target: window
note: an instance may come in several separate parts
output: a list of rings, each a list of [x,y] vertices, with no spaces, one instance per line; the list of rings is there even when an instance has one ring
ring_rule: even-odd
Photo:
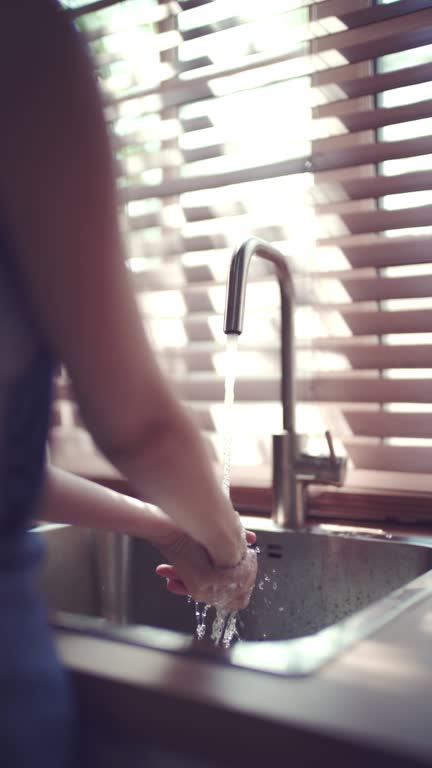
[[[308,450],[326,452],[324,430],[332,429],[337,451],[349,454],[348,488],[432,492],[432,106],[430,83],[432,72],[432,11],[429,0],[398,0],[376,4],[369,0],[221,0],[70,2],[63,3],[85,31],[97,66],[116,159],[120,210],[139,304],[166,370],[202,428],[216,464],[222,463],[224,339],[222,318],[229,261],[234,246],[251,234],[268,240],[286,255],[295,279],[298,395],[297,430],[308,435]],[[232,470],[233,483],[270,485],[271,433],[281,430],[279,395],[279,315],[277,286],[270,266],[256,258],[252,265],[238,360]],[[52,457],[93,450],[61,386],[52,436]]]

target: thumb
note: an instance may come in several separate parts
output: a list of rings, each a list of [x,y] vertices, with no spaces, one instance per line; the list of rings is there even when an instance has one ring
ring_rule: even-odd
[[[181,595],[187,595],[188,591],[184,583],[179,576],[177,570],[174,566],[167,564],[162,564],[156,567],[155,571],[157,575],[166,579],[167,581],[167,590],[173,593]]]

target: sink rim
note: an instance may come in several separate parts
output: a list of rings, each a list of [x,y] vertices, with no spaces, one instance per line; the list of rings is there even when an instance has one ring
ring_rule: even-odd
[[[169,652],[240,668],[278,676],[291,677],[309,676],[317,672],[326,664],[339,658],[342,653],[376,632],[410,607],[432,596],[432,569],[384,598],[346,618],[312,635],[286,640],[241,641],[228,649],[213,646],[209,640],[200,640],[178,631],[144,625],[117,626],[105,619],[63,612],[55,613],[50,622],[55,629],[70,631],[158,651]]]
[[[295,530],[282,526],[267,518],[242,515],[241,518],[245,528],[283,534],[308,535],[366,541],[377,541],[384,543],[406,544],[410,546],[432,548],[432,529],[430,534],[409,532],[398,530],[390,531],[381,526],[377,528],[374,524],[364,525],[342,522],[309,522],[306,528]]]
[[[142,624],[119,626],[100,618],[62,612],[55,613],[51,618],[51,625],[56,629],[72,631],[137,646],[185,655],[226,665],[284,677],[296,677],[307,676],[317,672],[327,663],[337,659],[340,655],[360,641],[371,635],[412,606],[432,596],[432,573],[431,569],[363,609],[311,635],[285,640],[240,641],[228,649],[216,647],[208,640],[201,640],[176,630],[164,629]],[[266,519],[242,516],[245,527],[265,531],[301,535],[315,535],[356,540],[380,541],[384,544],[404,544],[411,547],[432,548],[432,536],[398,532],[390,534],[383,529],[322,523],[311,526],[303,531],[290,531]]]

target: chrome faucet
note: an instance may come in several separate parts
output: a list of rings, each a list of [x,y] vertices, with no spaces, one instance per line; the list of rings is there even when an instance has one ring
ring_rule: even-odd
[[[293,529],[303,528],[305,524],[305,488],[309,483],[343,485],[346,471],[346,459],[335,455],[330,431],[325,433],[329,449],[329,456],[312,456],[300,451],[299,440],[295,427],[295,351],[294,312],[295,294],[291,274],[285,257],[268,243],[256,238],[249,238],[233,251],[227,286],[224,326],[225,334],[242,334],[243,327],[245,299],[248,270],[252,256],[256,255],[272,262],[275,267],[281,295],[281,397],[283,409],[283,432],[273,436],[273,493],[272,518],[277,523]]]

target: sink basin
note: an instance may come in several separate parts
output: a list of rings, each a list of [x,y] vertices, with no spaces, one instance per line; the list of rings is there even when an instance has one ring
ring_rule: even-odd
[[[107,534],[70,526],[40,526],[37,531],[45,539],[47,554],[41,575],[41,586],[55,623],[172,651],[205,654],[216,661],[287,675],[310,673],[354,643],[377,629],[411,604],[432,593],[432,538],[392,537],[374,530],[321,525],[304,532],[290,532],[271,523],[250,518],[244,523],[257,533],[259,571],[255,590],[248,609],[240,613],[237,622],[240,640],[227,650],[214,647],[210,642],[195,640],[195,603],[166,592],[165,582],[153,573],[162,558],[146,541],[117,534]],[[207,622],[209,636],[213,617],[209,610]]]

